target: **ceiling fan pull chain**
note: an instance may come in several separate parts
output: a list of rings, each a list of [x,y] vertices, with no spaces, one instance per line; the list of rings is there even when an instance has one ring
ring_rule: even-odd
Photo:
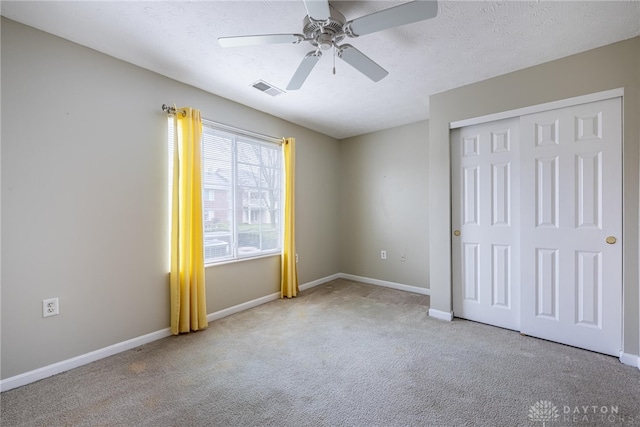
[[[336,51],[335,45],[334,43],[333,50],[333,75],[337,74],[336,73],[335,63]]]

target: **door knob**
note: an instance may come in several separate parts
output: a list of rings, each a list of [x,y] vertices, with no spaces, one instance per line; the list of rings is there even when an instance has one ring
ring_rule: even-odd
[[[461,234],[459,230],[455,230],[453,234],[456,236],[460,236],[460,234]]]
[[[609,236],[604,240],[609,244],[615,244],[617,241],[617,239],[613,236]]]

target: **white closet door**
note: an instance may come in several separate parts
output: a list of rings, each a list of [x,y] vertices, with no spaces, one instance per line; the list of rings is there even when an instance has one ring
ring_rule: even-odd
[[[621,346],[622,286],[622,251],[621,98],[608,100],[524,116],[520,122],[522,198],[521,247],[522,288],[521,329],[526,334],[619,357]]]
[[[452,222],[456,236],[452,237],[453,288],[454,316],[516,330],[520,328],[519,265],[520,260],[518,235],[519,221],[518,119],[514,118],[457,129],[452,132]]]

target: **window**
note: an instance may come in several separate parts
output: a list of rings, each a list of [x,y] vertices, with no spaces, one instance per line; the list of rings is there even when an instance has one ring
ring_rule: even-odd
[[[223,130],[211,123],[203,120],[202,150],[203,158],[203,220],[205,265],[213,263],[279,252],[281,247],[282,151],[281,146],[255,136],[246,136],[240,131]],[[173,129],[169,128],[170,145],[172,145]]]

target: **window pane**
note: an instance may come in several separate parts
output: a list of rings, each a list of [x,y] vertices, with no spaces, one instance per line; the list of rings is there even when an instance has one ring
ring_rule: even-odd
[[[262,173],[263,173],[265,182],[264,187],[278,189],[281,187],[281,174],[278,169],[270,168],[264,168]]]
[[[274,149],[271,147],[266,147],[261,147],[262,153],[262,165],[273,168],[280,169],[281,167],[282,155],[280,149]]]
[[[280,223],[281,207],[282,152],[279,146],[216,129],[204,122],[203,134],[203,216],[205,236],[205,262],[209,263],[242,257],[248,257],[258,255],[265,251],[270,252],[278,251],[281,246],[281,227]]]
[[[260,235],[259,224],[255,229],[247,228],[246,224],[239,228],[245,231],[238,232],[238,255],[241,256],[249,254],[253,254],[260,251],[261,244],[260,243]]]
[[[270,189],[266,191],[266,196],[265,200],[267,204],[267,208],[272,210],[276,209],[280,209],[281,196],[281,192],[277,189]]]
[[[211,233],[205,233],[204,243],[205,255],[205,263],[228,258],[232,255],[231,250],[231,236],[227,234],[216,233],[216,235],[212,235]]]
[[[262,250],[271,250],[280,248],[279,235],[279,228],[275,226],[268,226],[263,229],[262,234]]]
[[[259,187],[261,182],[261,174],[260,167],[243,164],[238,164],[238,168],[237,185],[247,187]]]
[[[261,146],[255,143],[247,141],[239,141],[237,145],[238,158],[238,162],[246,163],[256,165],[260,165]]]

